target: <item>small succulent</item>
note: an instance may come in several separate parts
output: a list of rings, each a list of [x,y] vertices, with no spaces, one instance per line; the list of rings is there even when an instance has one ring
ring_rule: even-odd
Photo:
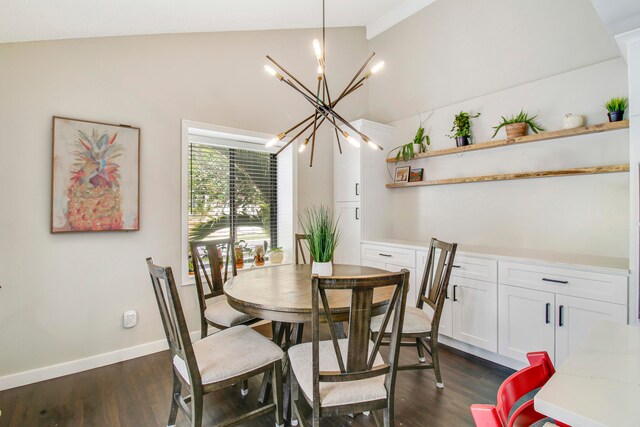
[[[493,138],[497,135],[498,131],[503,127],[507,125],[519,123],[524,123],[528,124],[532,131],[537,134],[540,131],[544,131],[544,128],[539,124],[534,121],[537,116],[529,117],[528,113],[524,112],[522,109],[517,115],[512,115],[507,117],[501,116],[501,121],[498,126],[493,127],[495,131],[492,137]]]
[[[402,158],[403,162],[414,158],[416,153],[415,154],[414,144],[420,145],[419,153],[426,152],[426,145],[430,145],[430,139],[429,135],[425,134],[425,129],[423,126],[424,122],[423,120],[420,124],[412,142],[403,145],[395,148],[394,150],[398,149],[398,153],[396,155],[396,161],[398,161]]]

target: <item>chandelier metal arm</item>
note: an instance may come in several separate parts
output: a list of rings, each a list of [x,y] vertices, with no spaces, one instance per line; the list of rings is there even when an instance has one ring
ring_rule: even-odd
[[[305,90],[312,96],[317,96],[308,88],[294,76],[290,73],[282,66],[276,61],[268,55],[266,57],[277,67],[293,80],[301,87]],[[281,80],[284,81],[286,80]]]
[[[339,98],[340,98],[347,95],[345,94],[360,75],[364,70],[375,55],[375,53],[372,53],[366,60],[362,66],[354,76],[347,86],[345,88],[343,92]]]

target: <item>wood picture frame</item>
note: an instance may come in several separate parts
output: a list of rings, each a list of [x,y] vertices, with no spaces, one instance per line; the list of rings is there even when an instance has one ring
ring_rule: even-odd
[[[51,199],[51,233],[110,231],[139,231],[140,197],[140,128],[130,126],[53,116],[52,121],[52,176]]]
[[[394,181],[395,183],[408,182],[409,180],[410,170],[410,166],[405,166],[401,167],[396,167],[395,172],[395,177]]]

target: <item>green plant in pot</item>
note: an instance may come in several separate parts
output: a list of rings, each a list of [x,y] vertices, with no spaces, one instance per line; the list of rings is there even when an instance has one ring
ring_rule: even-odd
[[[282,248],[280,247],[275,247],[271,249],[270,249],[268,253],[269,253],[269,261],[274,264],[279,264],[283,262],[284,256],[284,252]]]
[[[475,115],[471,115],[467,112],[461,111],[460,113],[455,115],[454,118],[452,129],[451,128],[452,135],[448,135],[451,139],[456,139],[456,144],[458,147],[465,146],[470,144],[471,136],[471,120],[480,116],[480,112]]]
[[[396,147],[390,151],[390,157],[397,150],[395,158],[397,162],[401,160],[407,161],[415,157],[416,154],[426,152],[426,145],[430,145],[430,137],[425,132],[425,128],[423,127],[424,121],[421,122],[412,142]]]
[[[492,137],[493,139],[502,127],[505,127],[508,139],[524,136],[527,134],[527,129],[530,128],[536,134],[544,129],[539,123],[535,122],[537,115],[530,118],[528,114],[522,110],[518,114],[505,117],[501,116],[501,121],[498,125],[494,127],[495,131]]]
[[[628,106],[628,99],[623,97],[614,97],[604,104],[604,107],[608,110],[608,114],[609,122],[613,122],[622,121],[624,116],[625,111]]]
[[[338,220],[334,220],[334,216],[331,210],[325,205],[320,205],[322,206],[305,209],[299,217],[302,232],[308,237],[306,241],[312,260],[312,274],[317,274],[320,276],[332,276],[332,262],[335,250],[340,240],[340,231],[338,228]]]

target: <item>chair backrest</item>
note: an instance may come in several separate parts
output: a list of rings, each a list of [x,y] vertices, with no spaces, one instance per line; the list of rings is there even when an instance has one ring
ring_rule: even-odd
[[[400,273],[355,277],[326,277],[320,278],[314,274],[312,278],[312,303],[313,399],[314,405],[319,401],[319,382],[339,382],[359,380],[387,374],[385,384],[389,394],[388,398],[392,400],[398,359],[409,278],[409,270],[403,269]],[[350,292],[349,329],[345,361],[339,345],[338,334],[326,292]],[[320,372],[319,367],[319,327],[321,311],[327,321],[335,354],[339,365],[339,372]],[[386,305],[383,320],[375,342],[371,345],[369,333],[373,311],[374,292],[386,287],[392,291],[390,300]],[[388,362],[374,367],[375,360],[387,326],[392,321],[392,333],[390,339]]]
[[[181,303],[173,275],[171,267],[162,267],[154,264],[152,258],[147,258],[146,260],[152,284],[172,358],[177,357],[181,358],[186,364],[190,383],[192,387],[196,387],[201,384],[201,377],[198,369]]]
[[[457,247],[457,243],[448,243],[432,238],[430,243],[430,247],[427,259],[417,302],[417,308],[422,309],[425,303],[434,310],[434,314],[432,320],[432,333],[437,333],[440,319],[446,297],[451,272],[454,265],[454,260]]]
[[[302,260],[302,264],[307,264],[307,263],[304,251],[304,247],[301,241],[308,241],[308,236],[305,234],[301,234],[295,233],[295,265],[300,264],[300,257]],[[311,254],[310,257],[311,259]]]
[[[526,406],[532,406],[534,401],[529,401],[523,404],[516,412],[515,410],[510,420],[509,415],[515,403],[527,394],[534,390],[543,386],[555,372],[553,365],[547,353],[548,352],[532,352],[527,354],[527,358],[531,366],[522,369],[514,373],[503,382],[498,391],[496,405],[471,405],[471,411],[477,427],[496,427],[511,426],[519,414],[520,409]],[[542,414],[540,419],[545,418]]]
[[[191,242],[190,245],[194,268],[194,272],[200,305],[203,311],[206,307],[206,299],[224,294],[223,285],[228,279],[229,270],[230,268],[233,276],[237,276],[237,271],[233,243],[233,239],[219,239],[215,240]],[[209,263],[209,271],[207,271],[207,264],[204,257],[208,257]],[[222,252],[222,258],[219,256]]]

